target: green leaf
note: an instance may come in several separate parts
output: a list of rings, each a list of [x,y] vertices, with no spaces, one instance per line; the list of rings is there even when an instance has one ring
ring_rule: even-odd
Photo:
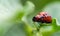
[[[27,1],[27,0],[25,0],[25,2],[22,0],[23,1],[23,4],[21,3],[21,1],[18,0],[3,0],[3,1],[1,1],[2,2],[0,7],[1,10],[0,10],[0,12],[3,12],[3,13],[0,13],[1,15],[0,15],[0,36],[41,36],[42,35],[42,36],[50,36],[50,35],[55,35],[55,32],[57,32],[60,31],[59,27],[60,28],[60,26],[57,25],[58,24],[57,22],[56,19],[52,19],[52,23],[50,23],[51,25],[45,25],[43,24],[43,26],[39,26],[41,27],[39,32],[36,31],[34,31],[35,29],[34,29],[35,27],[34,28],[33,21],[32,21],[32,17],[35,16],[39,11],[48,11],[51,12],[52,10],[49,9],[48,10],[45,10],[46,9],[45,6],[47,6],[47,4],[52,2],[56,0],[29,0]],[[53,13],[53,15],[51,15],[55,17],[55,15],[54,12],[57,12],[57,11],[54,11],[57,9],[53,10],[53,12],[51,14]],[[33,33],[33,31],[38,33]],[[59,19],[59,16],[58,16],[58,19]],[[58,35],[57,33],[56,35]],[[25,3],[27,3],[25,4]],[[34,9],[36,9],[34,10]],[[20,3],[19,2],[20,2]],[[59,5],[59,4],[58,4]],[[51,9],[52,9],[52,8]],[[58,8],[57,8],[58,9]],[[50,10],[50,11],[49,10]],[[54,33],[54,34],[53,34]]]

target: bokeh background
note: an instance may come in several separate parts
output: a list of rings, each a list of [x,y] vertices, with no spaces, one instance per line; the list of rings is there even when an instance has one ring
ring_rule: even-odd
[[[0,0],[0,36],[60,36],[60,26],[59,28],[60,24],[60,0]],[[57,24],[58,28],[59,26],[58,30],[54,31],[56,30],[51,31],[51,30],[51,27],[49,25],[48,28],[46,26],[45,28],[50,30],[50,31],[46,30],[45,29],[44,31],[44,26],[42,30],[43,30],[43,34],[45,31],[47,31],[48,34],[45,35],[45,33],[44,35],[40,33],[33,33],[32,31],[36,32],[34,31],[35,29],[34,25],[32,19],[32,18],[40,12],[42,11],[47,12],[51,15],[53,19],[56,19],[56,22],[53,23]],[[56,29],[57,28],[52,28],[52,29]],[[51,32],[56,31],[53,33]],[[41,35],[36,35],[39,34]],[[55,25],[54,27],[56,27]],[[53,26],[52,25],[52,27],[53,27]],[[49,29],[49,27],[50,27],[50,28]]]

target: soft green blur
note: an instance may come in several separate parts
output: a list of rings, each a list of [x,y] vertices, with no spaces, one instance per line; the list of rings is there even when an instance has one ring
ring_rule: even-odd
[[[0,0],[0,36],[60,36],[60,0]],[[50,23],[50,25],[49,24],[45,23],[46,25],[43,24],[43,23],[35,23],[32,21],[32,19],[35,15],[37,15],[39,12],[44,11],[44,12],[48,12],[52,16],[52,23]],[[40,26],[39,31],[37,29],[36,27]],[[40,25],[40,24],[43,24],[43,25]],[[36,24],[34,25],[34,24]],[[36,26],[35,26],[36,25]]]

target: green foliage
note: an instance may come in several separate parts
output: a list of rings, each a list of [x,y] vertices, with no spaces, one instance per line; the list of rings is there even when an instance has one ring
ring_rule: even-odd
[[[7,4],[6,2],[4,3],[6,5],[6,7],[4,6],[4,8],[2,8],[3,9],[3,11],[6,10],[4,8],[8,8],[8,11],[10,12],[10,16],[8,16],[6,15],[6,17],[9,17],[7,19],[3,19],[3,17],[0,20],[3,20],[3,21],[0,21],[0,36],[54,36],[56,34],[56,35],[59,36],[57,35],[60,30],[60,26],[57,25],[57,22],[56,19],[55,19],[54,18],[52,19],[52,23],[35,23],[32,21],[32,17],[38,13],[37,11],[42,11],[43,8],[44,8],[45,5],[47,5],[48,3],[53,2],[54,0],[21,0],[19,4],[19,1],[16,0],[13,0],[13,2],[11,2],[12,0],[11,1],[8,1],[8,0],[5,1],[8,1],[9,4]],[[13,4],[11,5],[10,2]],[[12,10],[14,10],[13,12]],[[2,12],[5,13],[5,12]],[[9,15],[9,12],[8,15]],[[23,1],[21,2],[21,1]],[[16,7],[16,6],[18,6]],[[57,32],[57,34],[56,33]],[[56,0],[55,0],[56,1]],[[3,4],[3,3],[2,3]],[[6,4],[5,3],[6,3]],[[12,10],[11,9],[12,9]]]

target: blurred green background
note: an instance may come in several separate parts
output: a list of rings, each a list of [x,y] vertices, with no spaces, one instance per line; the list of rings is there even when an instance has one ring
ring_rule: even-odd
[[[59,25],[60,19],[60,0],[0,0],[0,36],[60,36],[60,23]],[[42,11],[47,12],[51,15],[53,19],[52,18],[52,23],[49,23],[52,25],[46,25],[48,26],[45,25],[40,28],[40,31],[37,31],[35,25],[34,27],[34,24],[38,24],[36,26],[40,26],[38,25],[40,23],[33,23],[32,18],[40,12]],[[46,22],[46,24],[47,24],[47,23]]]

